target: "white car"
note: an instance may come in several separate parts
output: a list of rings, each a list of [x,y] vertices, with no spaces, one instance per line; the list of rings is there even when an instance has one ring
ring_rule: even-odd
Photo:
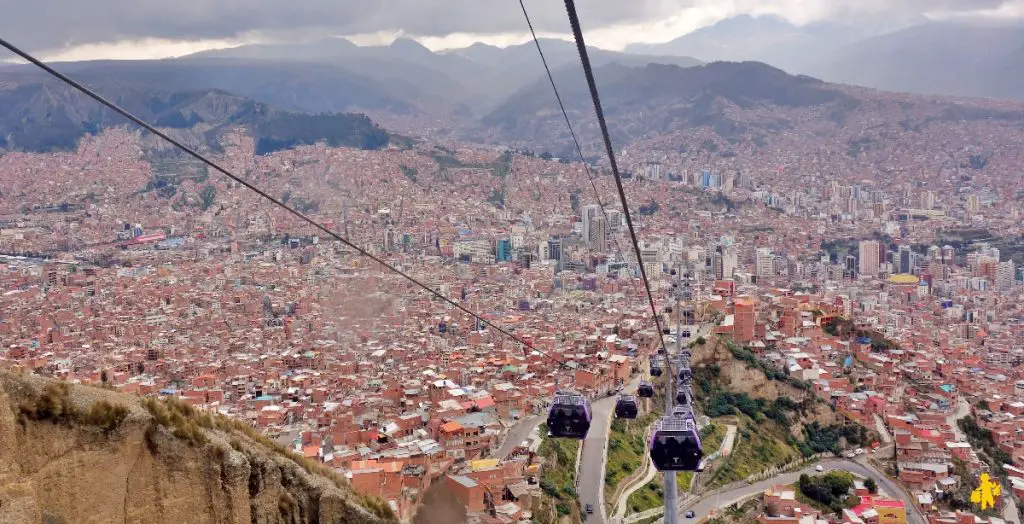
[[[816,466],[815,469],[817,472],[823,472],[823,466],[819,464],[819,465]]]
[[[857,448],[853,451],[856,455],[860,455],[864,453],[864,449],[862,448]]]

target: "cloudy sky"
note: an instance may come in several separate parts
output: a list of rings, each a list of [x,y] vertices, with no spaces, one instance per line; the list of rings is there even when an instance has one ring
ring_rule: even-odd
[[[253,42],[291,41],[329,35],[346,36],[361,44],[387,43],[398,35],[412,36],[433,49],[460,47],[479,40],[501,46],[525,41],[525,27],[517,0],[25,0],[0,0],[0,37],[49,59],[75,60],[97,58],[159,58]],[[1024,0],[580,0],[577,7],[590,44],[617,50],[629,44],[663,42],[725,18],[742,14],[776,14],[798,24],[824,20],[869,24],[885,21],[977,17],[1001,20],[1024,17]],[[542,35],[556,37],[569,32],[563,2],[556,0],[525,0],[535,26]]]

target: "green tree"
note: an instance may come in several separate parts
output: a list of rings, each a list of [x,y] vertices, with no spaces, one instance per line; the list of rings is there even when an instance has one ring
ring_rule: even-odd
[[[216,196],[216,188],[210,184],[206,184],[200,191],[199,194],[201,201],[201,209],[205,211],[211,207],[215,200]]]
[[[101,383],[106,384],[108,381],[108,375],[106,370],[102,370],[100,375],[101,381]]]
[[[867,478],[864,484],[869,493],[873,494],[877,494],[877,484],[873,478]]]

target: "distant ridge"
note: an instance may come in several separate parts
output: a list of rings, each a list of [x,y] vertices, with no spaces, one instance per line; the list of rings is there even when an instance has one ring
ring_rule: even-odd
[[[313,115],[285,111],[219,90],[185,91],[169,91],[140,87],[119,85],[100,87],[100,92],[142,119],[159,127],[187,130],[199,137],[211,148],[219,148],[218,137],[222,131],[235,126],[245,126],[257,141],[257,153],[266,153],[323,140],[332,145],[375,149],[385,147],[389,141],[389,134],[364,115],[334,113]],[[76,148],[79,139],[87,133],[96,133],[107,127],[125,125],[125,120],[79,92],[55,80],[29,77],[22,82],[0,88],[0,144],[10,149],[40,152]]]

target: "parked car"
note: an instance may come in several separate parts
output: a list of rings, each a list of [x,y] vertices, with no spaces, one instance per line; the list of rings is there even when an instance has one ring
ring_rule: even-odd
[[[685,513],[685,518],[686,518],[690,519],[695,518],[695,512],[692,510],[690,510]]]
[[[864,453],[864,449],[862,448],[857,448],[853,451],[856,455],[860,455]]]

